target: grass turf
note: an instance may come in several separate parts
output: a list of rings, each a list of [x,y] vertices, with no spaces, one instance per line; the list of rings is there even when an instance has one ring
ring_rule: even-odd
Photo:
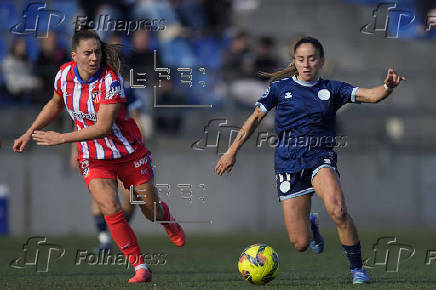
[[[154,253],[163,253],[167,255],[165,264],[151,266],[153,273],[153,282],[133,285],[127,283],[127,279],[133,274],[133,269],[120,265],[75,265],[77,249],[91,249],[96,243],[96,237],[66,237],[48,236],[47,243],[60,245],[65,248],[65,255],[60,259],[49,264],[49,271],[45,273],[36,272],[34,266],[26,266],[22,269],[11,268],[8,262],[23,255],[22,246],[28,237],[0,237],[0,288],[5,289],[25,288],[30,289],[80,289],[95,288],[114,289],[127,288],[178,289],[294,289],[436,289],[436,257],[430,265],[425,265],[427,250],[434,250],[436,255],[436,232],[424,230],[392,230],[361,231],[361,239],[363,246],[363,256],[368,257],[373,254],[372,246],[380,236],[397,236],[397,242],[410,245],[415,248],[415,255],[405,262],[406,252],[402,257],[398,272],[387,272],[382,265],[368,270],[372,283],[368,285],[352,286],[347,261],[334,230],[323,231],[326,243],[324,254],[316,255],[309,250],[300,254],[290,246],[285,232],[252,234],[254,233],[199,235],[189,235],[185,248],[177,248],[171,245],[165,235],[149,237],[143,236],[139,238],[143,252]],[[243,280],[237,269],[237,261],[242,250],[247,246],[261,241],[273,247],[278,253],[280,261],[279,275],[271,282],[264,286],[254,286]]]

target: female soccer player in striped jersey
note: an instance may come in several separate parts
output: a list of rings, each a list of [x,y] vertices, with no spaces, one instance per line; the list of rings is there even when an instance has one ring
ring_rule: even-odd
[[[171,240],[177,246],[183,246],[185,242],[185,235],[181,226],[175,222],[165,202],[159,202],[157,191],[153,183],[153,174],[150,153],[143,143],[140,131],[132,119],[126,117],[125,95],[123,89],[123,79],[118,76],[121,64],[118,47],[103,43],[94,30],[84,29],[74,33],[72,40],[72,61],[62,65],[55,78],[53,98],[44,107],[28,130],[14,142],[13,148],[14,152],[22,152],[32,137],[38,145],[51,146],[66,143],[77,142],[79,166],[86,185],[104,215],[113,239],[135,269],[135,276],[129,279],[129,283],[150,282],[152,275],[145,262],[140,250],[135,234],[125,219],[117,194],[117,177],[121,180],[126,188],[133,185],[135,194],[146,203],[140,206],[144,216],[151,221],[155,218],[161,221]],[[64,106],[74,122],[75,130],[70,133],[63,133],[40,131],[50,123],[60,112]]]
[[[103,251],[110,251],[112,248],[112,239],[110,234],[108,231],[106,222],[104,216],[95,200],[91,199],[91,210],[98,235],[97,234],[99,245],[92,250],[96,253]],[[143,106],[142,101],[137,98],[130,87],[124,87],[124,91],[126,96],[126,107],[129,118],[130,117],[134,120],[141,132],[143,132],[140,117],[140,112],[139,108]],[[122,181],[119,181],[119,188],[121,192],[121,205],[125,215],[126,220],[129,224],[135,211],[135,204],[131,204],[130,189],[128,188],[124,188]],[[71,150],[70,163],[72,169],[78,169],[79,165],[77,159],[78,155],[76,143],[71,143]]]
[[[293,49],[293,61],[288,68],[271,74],[263,73],[264,76],[270,77],[272,82],[256,104],[254,112],[247,120],[229,149],[219,160],[215,169],[218,175],[231,171],[236,160],[236,154],[268,112],[275,107],[275,129],[280,141],[275,151],[275,168],[278,194],[283,210],[285,225],[291,242],[298,251],[305,251],[309,245],[315,253],[322,253],[325,244],[319,230],[317,216],[310,213],[312,196],[314,192],[321,198],[328,213],[336,225],[339,237],[349,261],[354,284],[369,283],[369,277],[362,266],[361,247],[356,228],[350,215],[347,211],[336,165],[337,156],[333,149],[336,139],[335,123],[337,110],[347,103],[376,103],[388,97],[396,86],[405,78],[400,76],[391,69],[388,70],[384,84],[373,88],[359,88],[343,82],[321,79],[319,74],[324,62],[324,48],[316,38],[304,37],[296,43]]]

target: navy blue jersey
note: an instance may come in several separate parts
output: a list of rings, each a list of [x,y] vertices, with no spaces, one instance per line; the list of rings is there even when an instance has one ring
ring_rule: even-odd
[[[126,101],[127,111],[130,112],[137,110],[139,110],[143,107],[143,103],[140,98],[139,100],[136,96],[133,90],[130,86],[126,86],[125,85],[124,90],[126,97]]]
[[[265,113],[276,107],[275,120],[275,128],[278,137],[278,141],[275,152],[275,167],[276,173],[291,172],[298,172],[304,169],[313,168],[320,158],[326,157],[333,158],[336,162],[336,153],[332,150],[336,143],[336,113],[339,108],[346,103],[355,102],[355,96],[358,88],[346,83],[318,78],[318,80],[312,83],[299,81],[295,76],[291,78],[285,78],[271,83],[256,104]]]

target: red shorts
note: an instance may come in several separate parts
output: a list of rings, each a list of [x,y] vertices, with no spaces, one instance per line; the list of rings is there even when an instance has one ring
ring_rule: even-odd
[[[111,160],[96,160],[82,159],[78,160],[80,170],[86,185],[89,189],[89,184],[92,179],[101,178],[116,179],[114,180],[120,179],[122,181],[125,188],[129,188],[131,185],[136,186],[147,182],[152,179],[154,175],[152,167],[150,151],[140,150],[139,152],[135,152],[127,156]]]

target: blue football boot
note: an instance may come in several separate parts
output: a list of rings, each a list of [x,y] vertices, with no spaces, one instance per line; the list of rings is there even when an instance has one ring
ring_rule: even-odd
[[[370,281],[369,277],[366,272],[364,268],[363,267],[359,269],[353,269],[352,268],[351,273],[353,276],[353,284],[359,284],[370,283]]]

